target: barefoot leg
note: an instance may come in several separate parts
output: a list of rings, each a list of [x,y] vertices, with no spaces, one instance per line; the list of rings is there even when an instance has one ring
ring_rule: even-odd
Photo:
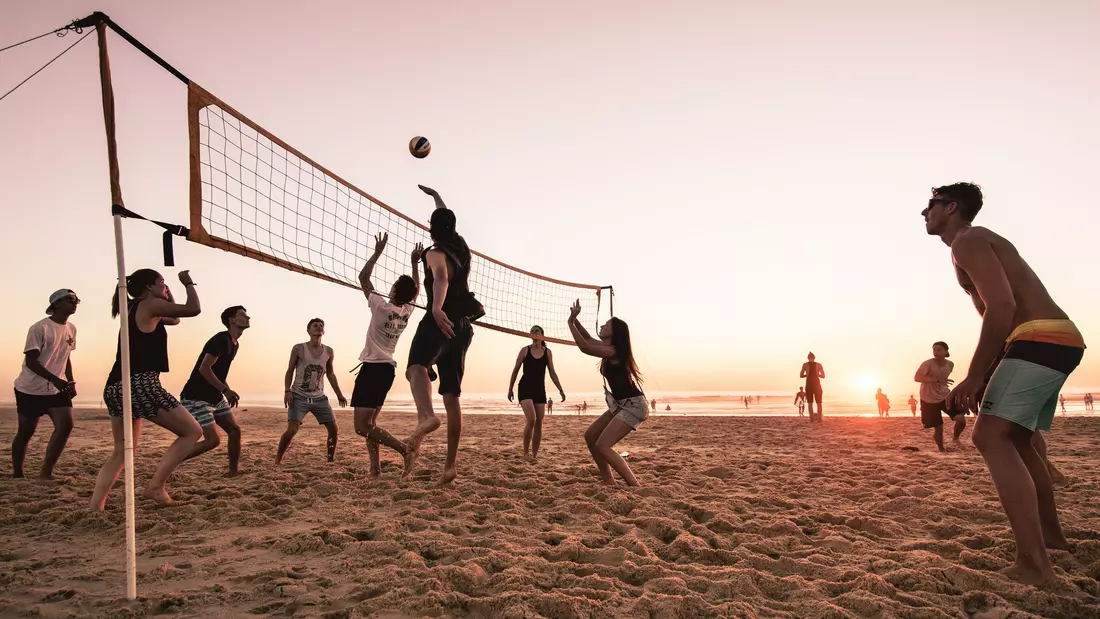
[[[1036,486],[1017,446],[1020,440],[1029,440],[1026,429],[1005,419],[990,415],[980,414],[971,438],[988,466],[996,489],[1010,523],[1017,544],[1017,555],[1012,571],[1013,577],[1022,582],[1040,582],[1051,577],[1053,572],[1044,542],[1039,510]]]

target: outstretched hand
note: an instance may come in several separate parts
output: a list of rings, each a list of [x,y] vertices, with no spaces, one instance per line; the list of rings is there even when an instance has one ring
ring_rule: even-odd
[[[569,320],[572,321],[576,319],[579,315],[581,311],[581,306],[578,298],[571,307],[570,312]]]
[[[560,400],[561,402],[565,402],[566,400],[566,396],[564,392],[565,391],[559,391],[560,396]]]
[[[375,243],[374,255],[379,256],[382,254],[385,247],[388,242],[388,231],[383,233],[377,233],[375,236],[376,245]]]
[[[424,253],[424,248],[423,244],[418,242],[415,245],[410,255],[411,260],[413,264],[418,264],[420,260]]]
[[[425,193],[430,196],[435,197],[439,197],[439,193],[435,190],[431,188],[424,185],[419,185],[418,183],[418,187]]]

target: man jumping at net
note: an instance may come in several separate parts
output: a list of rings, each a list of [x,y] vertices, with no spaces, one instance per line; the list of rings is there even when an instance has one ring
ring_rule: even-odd
[[[373,254],[367,261],[359,275],[359,280],[371,312],[371,319],[367,332],[365,346],[359,358],[360,364],[351,400],[354,411],[354,421],[356,433],[366,438],[372,479],[381,477],[379,443],[399,452],[404,462],[403,478],[411,473],[413,460],[411,451],[405,443],[377,425],[377,418],[395,378],[396,363],[393,356],[398,340],[405,329],[414,310],[413,303],[419,295],[420,283],[418,264],[423,252],[423,246],[417,243],[411,253],[412,276],[402,275],[395,280],[387,297],[377,293],[371,279],[372,272],[388,241],[388,234],[378,234]]]
[[[338,430],[332,408],[324,391],[323,379],[327,376],[342,408],[348,404],[341,391],[333,369],[334,354],[332,348],[322,343],[321,339],[324,334],[324,321],[315,317],[307,323],[307,332],[310,337],[309,341],[294,345],[291,352],[288,368],[285,375],[285,386],[284,403],[288,410],[288,427],[280,439],[275,463],[280,465],[307,412],[312,413],[320,425],[324,425],[328,431],[327,448],[327,460],[333,462],[338,440]]]
[[[971,438],[985,460],[1016,540],[1016,560],[1003,574],[1024,584],[1038,585],[1055,576],[1047,549],[1071,549],[1059,522],[1051,474],[1041,431],[1050,429],[1059,392],[1066,379],[1082,360],[1085,344],[1076,326],[1053,300],[1042,282],[1010,242],[989,230],[970,224],[984,204],[981,188],[966,182],[935,188],[923,213],[927,234],[937,236],[950,247],[958,283],[968,293],[983,321],[980,336],[967,375],[946,397],[946,409],[977,412],[978,416]]]
[[[433,409],[430,387],[433,377],[430,368],[435,365],[439,382],[438,393],[442,396],[447,415],[447,453],[441,484],[448,484],[457,477],[456,462],[462,422],[460,398],[465,358],[473,336],[472,322],[484,314],[484,310],[470,292],[468,287],[471,253],[463,237],[456,232],[456,217],[434,190],[420,184],[419,188],[434,199],[436,208],[430,219],[430,235],[434,243],[424,255],[428,312],[418,325],[411,346],[406,374],[417,409],[418,425],[407,441],[415,458],[424,437],[439,428],[440,422]]]
[[[239,305],[226,308],[221,315],[221,321],[227,330],[216,334],[207,341],[195,364],[188,381],[181,392],[181,403],[196,419],[203,431],[203,439],[197,443],[186,459],[191,459],[217,447],[220,441],[215,425],[220,426],[226,433],[228,441],[228,457],[229,475],[237,475],[241,446],[241,432],[232,408],[238,405],[240,396],[227,385],[227,379],[230,367],[239,349],[239,338],[250,325],[250,319],[245,308]]]

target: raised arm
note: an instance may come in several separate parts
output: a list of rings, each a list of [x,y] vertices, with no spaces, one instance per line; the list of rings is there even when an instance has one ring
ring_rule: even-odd
[[[337,397],[340,407],[347,407],[347,401],[342,392],[339,386],[338,381],[333,368],[334,354],[332,348],[325,346],[328,350],[329,356],[326,366],[326,375]]]
[[[285,386],[284,397],[284,405],[289,408],[291,404],[292,396],[291,386],[293,381],[295,368],[298,361],[300,344],[296,344],[292,347],[288,367],[284,379]]]
[[[418,185],[419,188],[425,193],[433,198],[435,205],[435,209],[443,209],[448,208],[437,191],[433,189],[423,185]]]
[[[410,255],[411,261],[412,278],[415,285],[415,293],[412,301],[415,302],[419,296],[421,285],[421,281],[419,269],[419,264],[424,253],[424,248],[422,243],[416,243]]]
[[[194,283],[188,271],[184,270],[179,273],[179,279],[185,287],[187,297],[184,304],[177,304],[171,296],[171,292],[168,293],[171,300],[166,300],[158,298],[152,298],[141,304],[138,310],[148,318],[160,318],[164,324],[179,324],[177,318],[198,316],[201,312],[201,306]]]
[[[579,349],[586,354],[597,357],[604,358],[615,357],[615,351],[614,347],[590,336],[584,328],[579,322],[578,317],[581,310],[579,300],[576,300],[570,310],[570,315],[568,321],[569,328]]]
[[[388,233],[378,233],[375,237],[376,242],[374,251],[368,259],[359,274],[359,281],[364,294],[369,299],[371,294],[375,289],[370,277],[377,261],[382,254],[388,241]]]
[[[558,389],[562,403],[567,399],[557,374],[554,366],[552,353],[549,349],[545,349],[545,354],[547,355],[548,365],[548,370],[552,381]]]
[[[517,357],[515,365],[509,381],[508,393],[507,397],[510,402],[514,400],[514,385],[523,362],[526,352],[526,348],[522,348]]]

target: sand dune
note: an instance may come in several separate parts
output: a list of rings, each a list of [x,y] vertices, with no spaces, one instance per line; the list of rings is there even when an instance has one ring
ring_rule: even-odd
[[[457,485],[442,490],[431,485],[442,465],[444,431],[429,437],[415,480],[399,482],[397,458],[383,449],[384,479],[371,484],[363,441],[353,434],[349,413],[339,415],[342,441],[335,464],[324,462],[324,431],[308,420],[280,469],[273,465],[275,445],[285,422],[279,412],[253,409],[240,414],[244,435],[243,476],[226,479],[224,447],[182,466],[168,488],[178,502],[166,508],[138,499],[139,600],[123,600],[123,503],[120,483],[102,515],[86,509],[94,477],[109,448],[109,425],[103,412],[80,411],[73,439],[57,470],[68,482],[46,485],[24,480],[0,479],[0,613],[4,616],[68,617],[174,616],[193,617],[703,617],[1100,617],[1100,497],[1095,450],[1100,421],[1082,418],[1058,419],[1050,438],[1051,454],[1071,480],[1057,490],[1067,534],[1077,549],[1051,552],[1058,578],[1042,588],[1021,586],[998,575],[1015,553],[1012,538],[983,463],[973,449],[940,455],[914,418],[830,418],[822,428],[796,418],[654,418],[622,445],[643,486],[637,489],[600,487],[580,436],[591,418],[548,417],[540,462],[521,459],[521,416],[468,416]],[[168,438],[149,426],[137,455],[137,483],[145,483]],[[28,455],[28,471],[36,471],[50,426],[45,419]],[[412,430],[412,416],[383,414],[383,424],[400,436]],[[16,415],[7,409],[0,422],[6,461]]]

